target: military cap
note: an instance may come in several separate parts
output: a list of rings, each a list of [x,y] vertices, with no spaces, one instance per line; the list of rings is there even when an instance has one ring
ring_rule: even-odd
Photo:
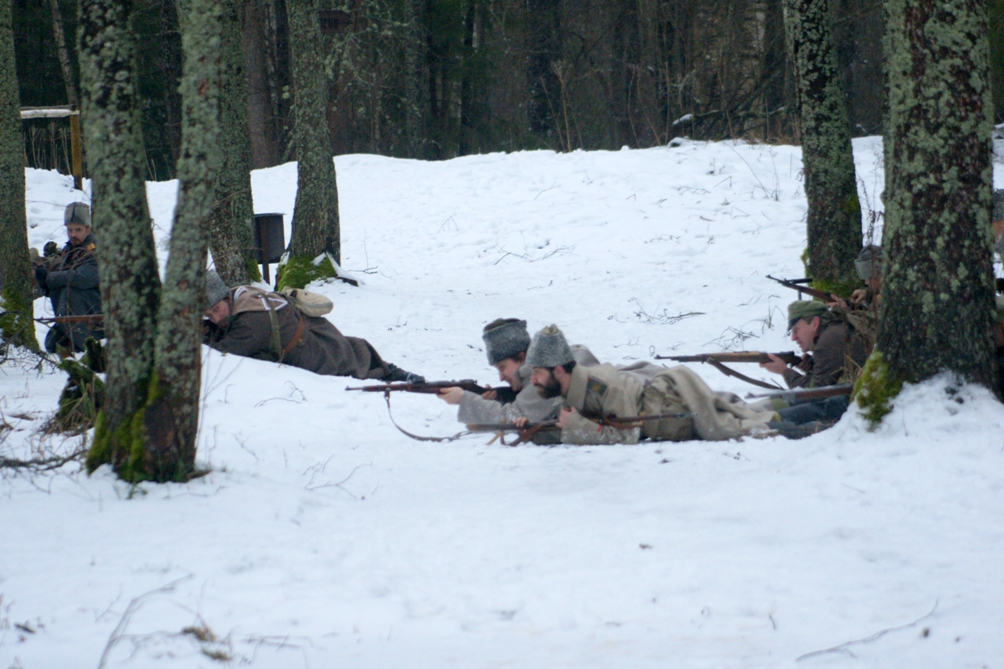
[[[804,320],[809,321],[813,318],[822,316],[828,311],[828,307],[822,302],[814,300],[800,300],[791,303],[788,308],[788,328],[790,331],[799,320]]]
[[[67,205],[64,214],[64,225],[68,225],[72,223],[80,224],[91,228],[91,218],[89,206],[85,203],[81,202],[75,202]]]
[[[534,335],[527,354],[527,364],[533,367],[544,367],[551,368],[563,365],[574,360],[571,350],[563,334],[557,326],[553,324],[544,328]]]
[[[215,270],[206,271],[205,281],[206,308],[211,307],[226,297],[230,289]]]
[[[493,365],[527,351],[531,341],[526,326],[526,321],[513,318],[499,318],[485,326],[482,337],[484,341],[489,364]]]
[[[864,247],[855,261],[856,272],[861,280],[866,281],[881,272],[882,255],[881,254],[881,247],[876,245],[871,245]]]

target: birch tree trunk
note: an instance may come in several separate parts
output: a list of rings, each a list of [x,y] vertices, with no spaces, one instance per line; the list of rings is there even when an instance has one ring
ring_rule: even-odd
[[[142,446],[142,434],[133,419],[146,400],[153,371],[155,324],[160,295],[160,284],[143,176],[145,172],[138,87],[133,66],[135,59],[135,39],[130,27],[131,3],[126,0],[80,0],[79,54],[83,97],[83,122],[92,181],[92,222],[100,249],[99,273],[107,338],[107,382],[105,403],[97,419],[95,439],[87,460],[90,469],[109,461],[116,463],[127,462],[133,449]]]
[[[0,204],[0,297],[0,309],[6,312],[0,318],[0,326],[4,340],[38,350],[34,327],[31,276],[32,269],[28,253],[25,195],[25,173],[23,139],[21,131],[20,105],[15,60],[12,17],[12,0],[0,0]]]
[[[244,59],[241,43],[241,9],[238,0],[222,0],[222,20],[219,113],[220,120],[218,137],[222,148],[222,161],[218,174],[215,205],[212,212],[211,227],[211,245],[214,263],[222,279],[229,285],[239,285],[262,279],[253,252],[253,208],[250,177],[251,147],[248,120],[248,92],[243,63]]]
[[[280,286],[304,286],[304,278],[313,279],[310,262],[323,253],[328,253],[340,263],[340,239],[336,177],[326,116],[327,90],[323,61],[316,48],[321,42],[319,15],[314,0],[287,0],[294,86],[294,141],[298,166],[297,188],[288,261],[280,280]]]
[[[213,208],[220,155],[219,89],[221,9],[226,0],[183,0],[179,2],[184,68],[180,89],[183,107],[181,155],[178,164],[179,192],[172,230],[165,285],[161,295],[155,353],[156,382],[144,412],[145,447],[141,477],[157,480],[186,480],[194,468],[201,382],[201,324],[204,305],[204,279],[209,236],[206,223]]]
[[[876,350],[869,366],[884,365],[886,381],[918,382],[947,369],[968,379],[995,389],[997,379],[992,331],[995,294],[992,267],[992,234],[989,218],[992,188],[990,96],[988,78],[987,4],[982,0],[888,0],[885,51],[887,55],[889,106],[885,132],[886,154],[885,216],[882,304]]]
[[[850,128],[832,35],[829,0],[784,0],[784,19],[795,76],[800,119],[805,189],[808,202],[807,226],[809,270],[817,286],[826,290],[847,293],[859,284],[853,263],[861,249],[862,228],[851,142]]]

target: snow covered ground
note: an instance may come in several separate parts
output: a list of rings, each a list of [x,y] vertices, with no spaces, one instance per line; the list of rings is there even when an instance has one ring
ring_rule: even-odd
[[[442,445],[411,441],[394,429],[380,396],[343,391],[353,381],[206,351],[199,459],[212,473],[185,485],[124,485],[104,468],[89,478],[71,465],[52,475],[4,475],[0,482],[0,668],[130,667],[278,667],[632,667],[1004,667],[1004,408],[980,388],[947,393],[945,378],[904,391],[884,425],[871,434],[853,412],[831,430],[804,440],[773,439],[606,447],[507,447],[473,436]],[[805,205],[798,147],[685,142],[645,151],[493,154],[432,163],[356,155],[337,158],[345,267],[366,281],[359,289],[336,283],[312,286],[337,304],[330,317],[344,333],[367,337],[388,360],[432,378],[495,380],[481,349],[480,328],[498,316],[526,318],[532,332],[554,321],[603,360],[620,364],[660,354],[749,349],[787,350],[784,309],[794,295],[763,276],[801,277]],[[24,458],[39,446],[70,452],[80,440],[42,442],[32,433],[55,406],[64,375],[7,365],[0,369],[0,409],[10,425],[0,454]],[[30,244],[64,240],[61,210],[76,196],[65,176],[28,170]],[[453,408],[430,396],[393,397],[394,417],[403,427],[422,434],[447,436],[459,430]],[[293,213],[295,164],[253,173],[255,211]],[[855,144],[864,208],[881,209],[881,148],[878,139],[860,139]],[[165,256],[176,183],[150,183],[148,191],[160,252]],[[707,367],[694,367],[713,388],[745,393],[750,388]],[[1004,188],[1004,165],[997,167],[996,186]]]

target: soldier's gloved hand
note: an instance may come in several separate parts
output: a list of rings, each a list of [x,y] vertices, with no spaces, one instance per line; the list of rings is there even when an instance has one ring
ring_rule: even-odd
[[[40,287],[44,290],[46,288],[46,284],[48,269],[41,265],[39,265],[34,267],[34,274],[36,281]]]

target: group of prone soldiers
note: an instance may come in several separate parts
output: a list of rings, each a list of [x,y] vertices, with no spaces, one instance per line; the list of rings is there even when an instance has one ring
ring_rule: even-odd
[[[570,345],[557,325],[548,326],[530,337],[525,320],[506,318],[489,323],[482,333],[487,359],[510,388],[505,392],[490,388],[480,393],[438,381],[438,397],[459,408],[458,420],[464,424],[509,425],[522,430],[546,424],[550,429],[533,434],[536,443],[596,444],[635,443],[642,439],[662,441],[723,440],[754,433],[769,433],[790,426],[807,425],[819,428],[833,424],[848,407],[848,396],[793,402],[775,397],[747,403],[731,392],[715,392],[686,365],[667,367],[643,361],[625,366],[602,364],[585,345]],[[205,343],[219,351],[285,363],[321,374],[422,385],[426,379],[385,362],[371,344],[362,339],[342,335],[326,318],[306,316],[284,295],[250,286],[229,287],[211,270],[206,277]],[[800,299],[788,306],[788,324],[791,336],[806,355],[796,366],[773,356],[762,367],[783,377],[789,388],[815,388],[849,382],[864,363],[875,335],[864,332],[876,319],[880,285],[880,248],[866,247],[855,265],[866,286],[846,301],[835,298],[830,304]]]

